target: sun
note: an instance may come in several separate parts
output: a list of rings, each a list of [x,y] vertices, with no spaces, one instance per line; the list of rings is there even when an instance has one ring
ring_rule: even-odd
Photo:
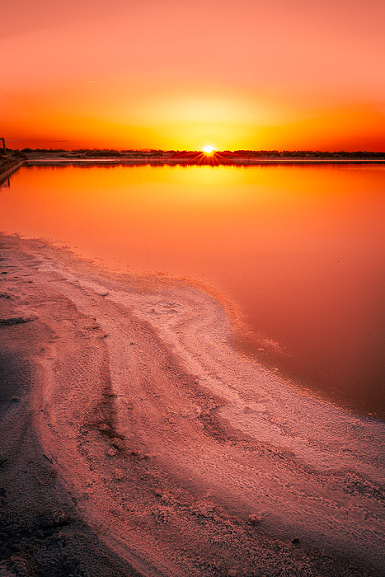
[[[207,154],[210,154],[215,151],[214,147],[211,145],[207,145],[203,147],[202,150],[204,152]]]

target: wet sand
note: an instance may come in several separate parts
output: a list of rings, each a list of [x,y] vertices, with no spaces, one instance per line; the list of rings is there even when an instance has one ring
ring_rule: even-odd
[[[385,576],[385,509],[384,466],[385,424],[370,418],[360,418],[296,389],[275,374],[238,353],[233,346],[230,321],[219,299],[199,287],[158,277],[123,276],[104,271],[42,241],[1,236],[0,308],[1,362],[0,430],[3,441],[0,451],[0,575],[35,575],[251,576]]]

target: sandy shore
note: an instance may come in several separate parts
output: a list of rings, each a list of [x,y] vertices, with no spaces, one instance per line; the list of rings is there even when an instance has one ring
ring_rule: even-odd
[[[231,326],[220,302],[208,293],[190,285],[153,278],[125,277],[103,271],[44,241],[1,236],[0,241],[0,334],[1,338],[0,453],[0,575],[57,576],[302,576],[385,576],[385,509],[384,468],[385,425],[375,420],[358,418],[297,390],[262,367],[239,355],[232,345]]]

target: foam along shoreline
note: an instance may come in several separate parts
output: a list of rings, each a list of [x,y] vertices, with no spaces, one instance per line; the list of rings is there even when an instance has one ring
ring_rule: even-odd
[[[385,575],[384,454],[385,424],[373,419],[355,417],[333,405],[299,392],[274,374],[239,354],[232,346],[230,323],[220,303],[206,292],[188,284],[114,275],[78,259],[69,252],[40,241],[1,236],[1,248],[0,333],[13,344],[14,355],[23,352],[38,372],[28,401],[33,410],[33,422],[42,450],[56,474],[51,490],[59,483],[86,524],[94,531],[98,538],[136,572],[127,574],[174,576],[200,575],[336,575]]]

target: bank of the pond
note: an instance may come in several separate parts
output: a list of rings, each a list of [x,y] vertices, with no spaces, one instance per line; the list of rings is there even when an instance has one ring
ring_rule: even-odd
[[[19,157],[15,157],[11,155],[10,158],[5,159],[0,162],[0,185],[3,183],[27,161],[24,159]]]

